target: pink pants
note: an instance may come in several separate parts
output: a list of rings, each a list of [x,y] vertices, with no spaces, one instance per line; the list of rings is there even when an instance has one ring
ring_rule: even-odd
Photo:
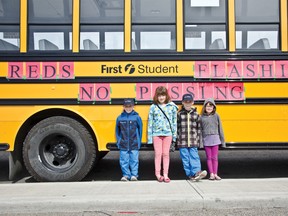
[[[154,159],[155,167],[155,175],[157,176],[161,175],[161,170],[162,160],[163,158],[163,175],[168,176],[169,167],[170,159],[170,145],[172,140],[172,136],[157,136],[153,137],[153,142],[155,154],[155,161]]]
[[[206,146],[204,147],[205,149],[207,160],[207,164],[209,173],[217,174],[218,170],[218,153],[219,145],[215,145],[217,146]]]

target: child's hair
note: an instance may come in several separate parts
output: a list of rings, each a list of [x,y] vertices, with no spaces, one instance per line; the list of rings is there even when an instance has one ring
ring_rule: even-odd
[[[201,111],[202,115],[207,115],[206,111],[206,107],[208,104],[213,106],[213,110],[210,115],[214,115],[216,112],[216,106],[212,103],[208,101],[204,106],[203,105],[202,112]]]
[[[169,103],[171,100],[170,96],[169,96],[167,88],[163,86],[158,86],[155,91],[154,97],[153,98],[153,102],[154,104],[158,104],[159,103],[158,100],[158,96],[163,95],[167,96],[166,97],[165,103]]]

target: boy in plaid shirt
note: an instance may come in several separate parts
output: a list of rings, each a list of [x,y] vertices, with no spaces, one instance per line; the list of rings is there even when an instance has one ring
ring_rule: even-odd
[[[200,158],[198,152],[198,147],[202,146],[200,117],[195,107],[193,107],[194,101],[192,94],[184,94],[182,98],[182,109],[178,112],[177,117],[177,145],[179,149],[185,173],[188,178],[193,181],[198,181],[203,178],[206,177],[207,173],[204,169],[202,172],[201,167]]]

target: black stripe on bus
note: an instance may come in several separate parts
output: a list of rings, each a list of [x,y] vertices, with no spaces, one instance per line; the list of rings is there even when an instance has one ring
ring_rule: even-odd
[[[198,79],[191,77],[179,76],[171,77],[165,76],[143,77],[119,77],[118,78],[116,74],[115,77],[75,77],[75,79],[8,79],[5,77],[0,77],[0,84],[7,84],[11,83],[24,84],[28,83],[30,84],[49,83],[53,84],[58,83],[56,84],[79,83],[148,83],[164,83],[171,82],[175,83],[180,82],[184,83],[203,82],[211,82],[215,83],[219,82],[223,83],[224,82],[242,82],[247,83],[253,82],[257,83],[262,82],[288,82],[288,78],[281,79],[271,78],[249,79],[244,78],[242,79],[214,79],[206,78]]]
[[[59,51],[55,52],[51,51],[28,51],[27,53],[11,52],[7,51],[0,53],[1,61],[25,61],[29,62],[34,61],[44,61],[42,62],[51,61],[101,61],[99,62],[108,61],[123,61],[127,62],[132,61],[203,61],[215,61],[219,60],[220,61],[225,60],[223,61],[247,60],[251,60],[255,61],[260,60],[287,60],[287,53],[278,50],[272,51],[267,50],[259,51],[236,51],[231,54],[231,52],[223,50],[219,51],[215,51],[211,50],[207,51],[189,51],[181,52],[171,51],[163,52],[159,53],[159,51],[151,52],[153,51],[144,51],[142,50],[138,52],[133,50],[131,53],[117,53],[114,51],[103,51],[105,52],[97,51],[81,51],[78,53],[73,53],[65,51]]]
[[[288,142],[264,142],[258,143],[260,142],[250,143],[246,143],[234,142],[232,143],[226,142],[226,146],[225,148],[221,147],[220,146],[221,150],[250,150],[254,149],[255,150],[259,149],[264,150],[275,150],[288,149]],[[152,144],[142,143],[141,146],[140,150],[154,150],[153,146]],[[110,150],[111,151],[115,151],[119,150],[116,145],[116,143],[107,143],[106,148]],[[178,150],[177,147],[176,150]]]
[[[76,99],[69,99],[65,98],[55,99],[24,99],[21,98],[17,99],[0,99],[0,106],[11,105],[122,105],[123,103],[124,98],[118,99],[111,99],[111,101],[80,101]],[[218,99],[217,104],[228,104],[226,105],[233,104],[244,104],[242,105],[249,104],[267,104],[265,105],[274,104],[288,104],[288,98],[247,98],[246,100],[242,101],[232,101],[234,100],[224,101],[219,100]],[[136,101],[137,106],[138,105],[151,105],[153,101]],[[202,105],[204,100],[199,100],[201,101],[195,101],[195,105],[200,104]],[[176,104],[180,105],[182,101],[175,101]]]
[[[5,151],[9,149],[10,148],[9,144],[5,143],[0,143],[0,151]]]

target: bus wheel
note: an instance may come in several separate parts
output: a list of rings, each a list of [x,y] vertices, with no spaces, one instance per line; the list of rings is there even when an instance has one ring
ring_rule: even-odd
[[[92,167],[94,163],[96,155],[96,146],[88,130],[80,123],[73,119],[66,117],[55,116],[43,120],[36,124],[29,132],[24,142],[23,149],[23,159],[26,167],[30,174],[38,181],[78,181],[85,177]]]

